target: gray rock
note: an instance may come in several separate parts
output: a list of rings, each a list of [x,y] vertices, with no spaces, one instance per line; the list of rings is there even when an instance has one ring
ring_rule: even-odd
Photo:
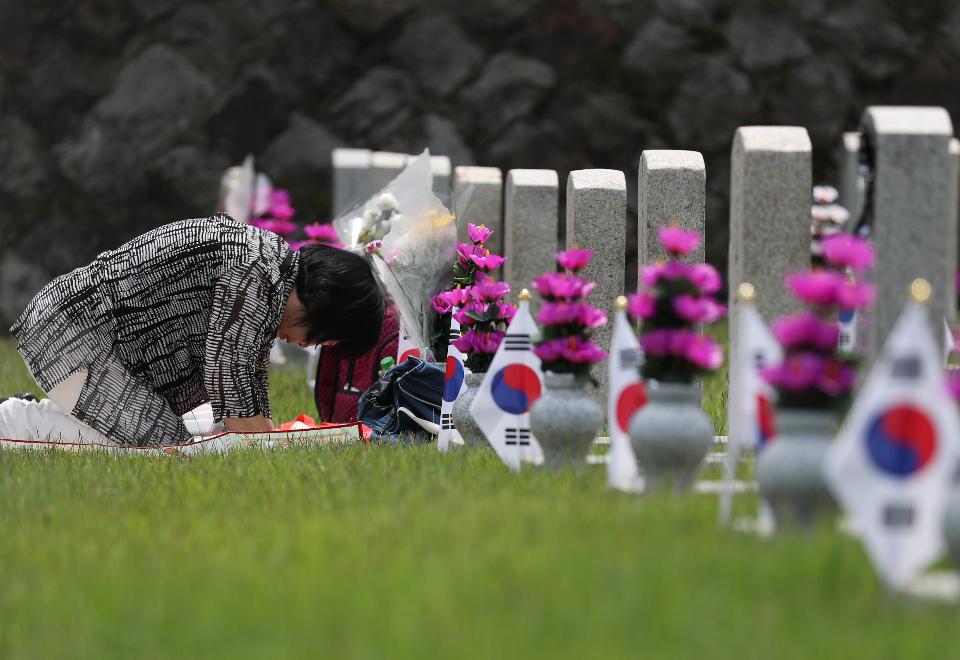
[[[355,82],[339,100],[335,102],[332,109],[335,116],[339,117],[351,134],[366,135],[370,144],[383,143],[403,125],[412,115],[418,97],[413,79],[407,74],[393,67],[381,66],[370,70],[367,74]]]
[[[217,96],[217,108],[206,121],[206,131],[213,145],[235,162],[239,162],[249,153],[257,153],[266,146],[270,137],[283,129],[288,117],[288,109],[291,104],[280,82],[271,70],[263,66],[256,66],[246,71],[222,94]]]
[[[221,176],[231,163],[226,157],[218,153],[192,145],[178,145],[158,157],[150,171],[152,178],[162,183],[178,206],[190,209],[189,214],[195,217],[209,214],[216,204]]]
[[[760,111],[760,99],[755,95],[749,78],[723,58],[715,57],[707,60],[703,67],[693,72],[681,85],[667,112],[667,121],[679,145],[696,146],[700,151],[709,152],[722,148],[729,143],[729,137],[739,125],[747,122]]]
[[[118,76],[113,91],[94,107],[94,116],[137,143],[144,152],[165,143],[193,124],[207,107],[214,93],[214,87],[210,79],[179,54],[161,43],[149,47],[122,69]]]
[[[301,83],[297,88],[309,85],[323,89],[342,78],[344,70],[349,68],[356,55],[357,41],[339,25],[334,16],[328,9],[305,5],[297,5],[295,10],[286,14],[272,24],[270,29],[276,44],[271,61],[276,70],[292,76]]]
[[[653,80],[661,84],[675,82],[678,75],[687,72],[692,65],[701,60],[702,56],[697,49],[696,40],[685,27],[655,15],[637,32],[624,51],[622,63],[627,70],[639,75],[644,81]]]
[[[330,171],[330,152],[343,145],[342,141],[331,131],[300,112],[296,112],[291,117],[286,130],[274,139],[257,162],[279,180],[285,178],[298,176],[308,178],[314,178]]]
[[[0,118],[0,191],[17,198],[30,198],[43,191],[44,186],[50,176],[42,155],[43,149],[33,128],[18,116],[9,116]]]
[[[452,18],[443,14],[427,13],[407,22],[397,39],[391,45],[390,52],[393,59],[401,63],[412,72],[420,83],[427,91],[443,96],[448,95],[457,89],[475,72],[482,62],[482,52],[470,40],[468,36]]]
[[[517,119],[528,116],[545,95],[556,84],[556,76],[552,68],[542,61],[522,57],[509,53],[499,53],[488,62],[479,79],[463,90],[459,98],[464,107],[471,109],[485,134],[495,134]]]
[[[890,77],[901,71],[907,61],[915,56],[923,46],[919,36],[910,35],[896,20],[886,20],[876,11],[858,2],[835,7],[824,15],[820,23],[823,36],[843,41],[843,51],[853,63],[857,71],[870,80],[879,81]]]
[[[8,327],[20,314],[33,297],[48,281],[48,275],[35,259],[14,250],[5,250],[0,261],[0,319],[3,323],[3,330],[6,331]]]
[[[790,123],[796,120],[799,108],[804,108],[803,114],[804,124],[815,144],[831,143],[843,129],[846,114],[851,97],[855,95],[849,75],[845,68],[835,62],[811,59],[783,71],[778,77],[776,92],[769,95],[770,117],[776,123]],[[809,99],[816,99],[816,103],[810,103]]]
[[[545,0],[451,0],[450,4],[462,15],[466,18],[468,24],[484,28],[503,28],[514,24],[529,16],[537,6],[543,4]]]
[[[82,190],[115,203],[135,198],[144,191],[143,169],[137,157],[138,149],[144,146],[140,143],[134,143],[134,149],[124,140],[119,132],[89,117],[83,123],[78,133],[55,146],[53,150],[63,174]],[[155,156],[158,150],[155,146],[149,150],[150,157]]]
[[[341,0],[329,3],[331,8],[343,22],[355,31],[365,34],[371,34],[379,32],[418,5],[418,0]]]
[[[424,121],[427,148],[433,153],[444,154],[448,156],[453,166],[468,165],[474,163],[474,155],[454,123],[447,118],[434,114],[428,114]]]
[[[762,8],[747,6],[735,12],[727,27],[727,38],[731,49],[736,55],[739,61],[747,70],[776,68],[811,55],[812,49],[800,33],[796,31],[789,16]]]
[[[650,125],[639,117],[634,110],[631,98],[625,94],[609,91],[579,94],[578,102],[570,110],[570,114],[590,148],[599,153],[615,152],[623,148],[624,143],[634,143],[642,132],[649,129]]]

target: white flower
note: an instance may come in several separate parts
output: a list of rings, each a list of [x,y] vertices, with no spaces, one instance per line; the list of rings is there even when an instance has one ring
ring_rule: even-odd
[[[849,219],[850,215],[849,211],[842,206],[836,204],[832,204],[826,208],[830,209],[831,219],[838,224],[844,224]]]
[[[370,208],[365,211],[363,217],[365,224],[372,224],[378,221],[380,216],[380,212],[375,209]]]
[[[398,202],[394,195],[390,193],[384,193],[378,197],[377,202],[376,202],[379,209],[383,211],[393,211],[398,209]]]
[[[831,204],[838,199],[838,190],[832,186],[814,186],[813,191],[813,196],[815,201],[820,204]]]

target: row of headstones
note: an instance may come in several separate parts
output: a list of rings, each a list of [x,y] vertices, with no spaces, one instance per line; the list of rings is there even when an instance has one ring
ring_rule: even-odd
[[[954,318],[956,307],[958,177],[960,173],[960,153],[948,114],[943,108],[867,107],[861,121],[872,164],[871,236],[878,264],[872,275],[879,293],[862,341],[868,352],[874,355],[899,314],[909,283],[918,276],[929,280],[937,293],[931,307],[931,319]],[[737,322],[738,306],[734,294],[740,282],[752,282],[759,293],[757,308],[767,321],[798,308],[783,287],[784,273],[809,268],[812,173],[812,145],[805,127],[751,126],[736,130],[731,155],[729,272],[731,324]],[[510,169],[504,179],[499,168],[456,167],[451,174],[449,159],[434,157],[434,188],[442,198],[452,200],[463,240],[468,221],[497,229],[490,249],[507,257],[503,275],[516,291],[528,286],[535,276],[554,269],[560,185],[556,170]],[[593,248],[595,256],[585,275],[597,283],[593,301],[611,313],[614,299],[624,291],[627,190],[623,171],[589,168],[570,172],[566,184],[566,243]],[[704,232],[705,168],[702,154],[693,151],[649,150],[641,154],[638,179],[639,264],[649,264],[664,256],[657,240],[656,229],[671,224]],[[335,215],[384,186],[406,165],[407,155],[360,150],[338,150],[333,153]],[[855,225],[861,209],[852,204],[844,166],[841,185],[843,201],[854,206],[850,225]],[[598,343],[609,349],[610,325],[597,334]],[[731,360],[737,359],[736,332],[731,335]],[[594,375],[605,381],[605,368]],[[703,259],[702,244],[694,260]],[[597,391],[606,392],[603,381]]]

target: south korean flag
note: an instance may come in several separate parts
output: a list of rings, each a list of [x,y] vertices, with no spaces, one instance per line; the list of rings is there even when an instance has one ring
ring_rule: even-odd
[[[824,466],[826,478],[834,494],[851,517],[871,559],[883,580],[892,587],[903,587],[941,556],[944,546],[942,519],[958,457],[957,437],[960,427],[955,406],[945,387],[941,350],[928,322],[927,311],[923,304],[930,296],[930,285],[921,279],[912,284],[913,301],[908,304],[898,320],[853,407],[843,434],[827,454]]]
[[[529,411],[543,391],[543,377],[539,358],[532,351],[532,338],[538,330],[529,309],[530,294],[525,291],[521,293],[519,307],[513,319],[471,406],[471,414],[502,461],[513,470],[519,470],[523,461],[539,464],[543,462],[543,453],[529,426]]]
[[[455,347],[453,342],[460,338],[461,332],[459,324],[455,318],[451,318],[446,364],[441,403],[441,423],[438,438],[438,449],[443,452],[447,451],[451,444],[463,445],[464,441],[455,427],[452,416],[452,409],[456,400],[467,388],[465,381],[465,375],[468,371],[464,364],[466,356]]]
[[[609,362],[608,420],[610,437],[610,445],[607,462],[607,480],[610,488],[634,493],[642,488],[637,462],[628,435],[630,420],[647,401],[646,387],[639,374],[639,368],[643,358],[638,340],[625,312],[627,301],[623,296],[617,299],[617,311],[614,321]]]

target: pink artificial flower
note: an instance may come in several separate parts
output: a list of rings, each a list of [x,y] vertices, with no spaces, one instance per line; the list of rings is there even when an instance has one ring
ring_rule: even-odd
[[[788,288],[794,295],[805,303],[826,306],[835,304],[837,300],[838,290],[844,283],[843,277],[837,273],[826,269],[796,273],[791,273],[786,276],[785,281]]]
[[[488,250],[478,245],[471,245],[464,243],[460,243],[457,248],[458,259],[462,265],[466,266],[472,264],[482,271],[489,272],[494,270],[504,263],[505,259],[498,255],[493,254]]]
[[[585,302],[574,302],[560,301],[558,302],[545,302],[542,306],[537,318],[538,322],[542,325],[563,325],[574,324],[589,328],[603,326],[607,320],[606,314],[602,311]]]
[[[688,360],[702,369],[709,370],[714,370],[720,367],[723,361],[723,354],[722,347],[714,340],[710,337],[703,335],[695,334],[686,347],[684,357]]]
[[[468,223],[468,235],[471,241],[475,244],[481,244],[486,243],[493,231],[484,225],[475,225],[471,223]]]
[[[674,357],[688,361],[705,370],[712,370],[718,368],[722,363],[723,357],[722,348],[715,340],[691,330],[683,329],[659,329],[643,333],[640,339],[641,347],[644,353],[652,357]]]
[[[470,295],[473,300],[484,302],[489,302],[501,299],[511,291],[508,283],[500,281],[495,281],[489,278],[478,278],[476,283],[470,289]]]
[[[787,356],[781,364],[764,369],[763,376],[770,385],[794,392],[798,392],[806,390],[813,386],[822,372],[826,359],[820,355],[810,352],[799,352]]]
[[[713,294],[719,292],[722,286],[722,278],[716,269],[711,264],[701,263],[689,266],[687,277],[703,294]]]
[[[830,396],[836,397],[847,393],[852,390],[855,379],[855,369],[849,364],[841,362],[835,359],[831,359],[824,364],[817,378],[815,385],[819,390]]]
[[[575,275],[563,273],[548,273],[534,278],[532,284],[541,296],[547,300],[579,300],[589,295],[595,287],[595,283],[586,281]]]
[[[592,257],[593,251],[588,248],[578,248],[574,247],[556,254],[556,261],[564,268],[577,273],[588,265]]]
[[[948,391],[956,403],[960,405],[960,368],[954,368],[948,368],[946,384]]]
[[[441,292],[434,297],[433,302],[434,309],[443,314],[449,313],[452,309],[461,307],[467,303],[470,299],[471,291],[471,287],[463,288],[458,286],[453,289]]]
[[[844,281],[837,289],[837,304],[840,308],[845,310],[856,309],[866,309],[872,306],[875,296],[875,289],[872,284],[865,282],[858,282]]]
[[[664,263],[659,263],[641,267],[641,279],[644,285],[653,289],[660,280],[690,279],[692,274],[693,266],[679,261],[671,260]]]
[[[482,353],[487,354],[492,354],[496,352],[505,334],[504,332],[484,332],[471,329],[461,335],[461,337],[452,343],[457,349],[466,354]]]
[[[261,229],[283,236],[287,236],[293,233],[297,230],[297,225],[289,220],[270,218],[255,218],[250,220],[250,224]]]
[[[607,354],[592,340],[572,336],[550,340],[536,346],[533,351],[541,360],[548,363],[560,361],[564,361],[576,364],[594,364],[606,358]]]
[[[291,201],[288,191],[281,189],[273,189],[270,195],[270,204],[268,214],[280,220],[287,220],[295,215],[295,211],[291,205]]]
[[[839,330],[836,324],[825,322],[811,312],[802,312],[774,320],[772,327],[773,333],[779,343],[786,349],[793,349],[805,347],[820,351],[831,352],[836,349],[839,336]]]
[[[366,244],[366,251],[370,254],[376,254],[381,250],[382,246],[382,240],[378,239],[370,242]]]
[[[305,226],[304,230],[309,239],[331,243],[338,242],[339,238],[335,229],[332,225],[328,224],[313,223]]]
[[[627,311],[629,315],[634,318],[648,319],[654,316],[656,309],[656,298],[648,292],[640,292],[629,296]]]
[[[822,240],[821,245],[824,258],[834,267],[840,269],[849,268],[856,272],[862,272],[867,269],[873,264],[874,256],[873,250],[869,242],[859,237],[843,233],[836,233]]]
[[[690,323],[697,323],[710,324],[722,317],[726,310],[724,306],[707,296],[696,298],[688,294],[680,294],[672,300],[673,311],[679,316]]]
[[[694,231],[687,231],[679,227],[663,227],[658,230],[658,236],[660,241],[666,250],[671,254],[680,256],[687,255],[695,249],[699,243],[700,237],[698,232]]]
[[[516,307],[509,303],[498,301],[497,303],[499,320],[509,324],[514,318],[516,311]]]

